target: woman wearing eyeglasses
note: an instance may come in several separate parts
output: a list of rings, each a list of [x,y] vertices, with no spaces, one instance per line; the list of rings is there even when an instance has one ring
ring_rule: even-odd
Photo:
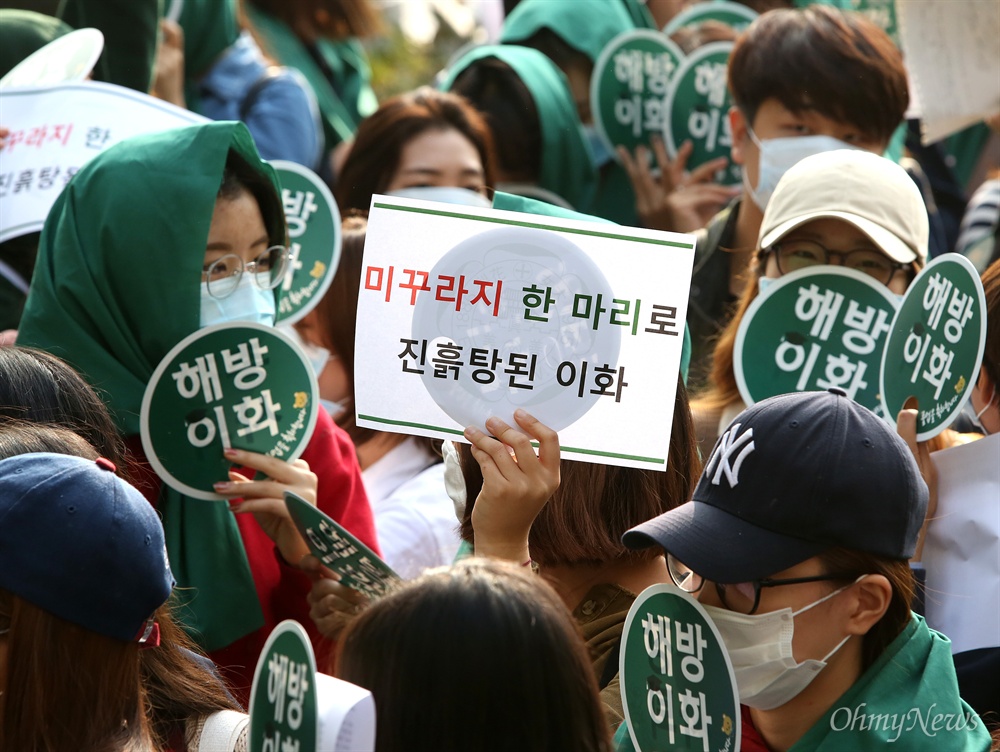
[[[281,620],[293,617],[308,628],[321,657],[331,652],[308,619],[309,578],[295,566],[307,550],[283,511],[282,492],[294,488],[372,547],[376,546],[373,520],[350,439],[321,410],[316,428],[302,459],[290,464],[246,451],[226,456],[241,470],[219,480],[215,490],[230,500],[244,499],[231,513],[226,505],[190,499],[162,484],[146,463],[138,436],[141,399],[154,369],[174,345],[200,328],[230,320],[274,324],[274,291],[286,264],[285,223],[275,172],[260,159],[247,129],[239,122],[218,122],[138,137],[106,150],[81,169],[56,200],[43,231],[34,281],[17,343],[41,348],[69,361],[104,397],[138,466],[130,474],[163,517],[170,559],[179,585],[194,596],[183,614],[186,626],[219,666],[238,700],[246,702],[256,661],[268,633]],[[256,471],[264,472],[266,480],[247,481]]]
[[[700,449],[707,454],[728,422],[745,406],[740,396],[733,364],[736,335],[747,309],[772,281],[792,271],[826,265],[844,266],[867,274],[895,294],[902,295],[926,260],[928,243],[928,218],[921,194],[905,171],[890,160],[860,150],[837,150],[805,158],[782,176],[765,210],[759,235],[756,262],[731,320],[716,341],[706,388],[691,402]]]
[[[974,710],[960,699],[949,641],[910,611],[915,582],[909,566],[928,504],[928,489],[906,443],[880,417],[849,399],[841,389],[787,394],[761,401],[741,413],[724,433],[706,464],[692,500],[625,533],[623,543],[634,550],[656,546],[666,551],[668,572],[677,586],[696,595],[717,626],[731,660],[743,712],[741,749],[747,752],[866,752],[894,747],[911,751],[986,752],[991,738]]]

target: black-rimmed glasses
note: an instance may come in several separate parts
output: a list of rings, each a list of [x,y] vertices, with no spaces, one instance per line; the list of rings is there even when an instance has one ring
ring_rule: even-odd
[[[815,241],[804,239],[793,239],[780,241],[764,251],[765,254],[774,253],[777,262],[778,270],[783,274],[815,266],[829,264],[831,257],[839,257],[843,266],[867,274],[883,284],[888,285],[894,274],[898,271],[908,268],[907,264],[894,261],[878,250],[861,249],[845,252],[833,251]]]

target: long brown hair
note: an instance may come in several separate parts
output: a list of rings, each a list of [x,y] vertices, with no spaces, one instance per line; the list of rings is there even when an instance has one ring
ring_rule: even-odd
[[[483,167],[485,186],[495,186],[495,173],[492,135],[485,121],[478,111],[461,96],[423,87],[415,91],[400,95],[384,102],[379,109],[360,124],[354,143],[338,177],[335,193],[338,206],[343,210],[352,209],[369,210],[372,195],[384,192],[398,168],[403,148],[415,137],[432,130],[456,130],[477,149]]]
[[[154,747],[140,671],[139,646],[135,642],[127,643],[93,632],[54,616],[12,593],[0,589],[0,609],[10,613],[10,630],[5,637],[7,645],[7,669],[0,702],[0,749],[22,752],[61,752],[66,749],[87,752],[146,752]]]
[[[610,735],[599,698],[595,677],[582,638],[565,605],[546,582],[518,565],[474,556],[451,567],[432,570],[373,603],[347,627],[340,641],[336,665],[338,677],[371,690],[377,706],[376,752],[401,752],[414,749],[414,740],[426,740],[436,752],[504,752],[508,750],[535,752],[562,749],[578,752],[611,752]]]
[[[605,563],[621,560],[645,561],[663,554],[655,548],[632,551],[621,544],[621,537],[628,529],[688,501],[702,469],[683,380],[678,379],[667,466],[665,472],[563,460],[560,467],[560,487],[538,515],[531,528],[529,542],[532,559],[544,566]],[[464,443],[459,449],[468,500],[461,528],[462,539],[474,545],[474,533],[471,518],[475,502],[483,482],[481,469]]]

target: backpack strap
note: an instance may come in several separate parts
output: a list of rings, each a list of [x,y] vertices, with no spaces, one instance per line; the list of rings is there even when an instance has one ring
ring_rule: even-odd
[[[254,82],[248,90],[239,107],[239,119],[245,122],[248,115],[259,98],[263,90],[273,81],[285,73],[285,69],[281,66],[272,65],[267,67],[263,74]]]

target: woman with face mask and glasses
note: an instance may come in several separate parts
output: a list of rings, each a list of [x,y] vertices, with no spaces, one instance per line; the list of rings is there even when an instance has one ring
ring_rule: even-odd
[[[901,749],[983,751],[990,747],[989,734],[973,709],[960,699],[948,638],[932,630],[910,608],[915,586],[909,565],[925,515],[929,493],[908,447],[881,418],[847,398],[842,389],[781,395],[759,402],[735,418],[708,459],[692,500],[625,533],[624,545],[637,549],[658,546],[666,551],[669,576],[678,587],[697,596],[715,622],[732,662],[743,713],[742,749],[754,752],[770,750],[881,750],[893,742]]]
[[[276,175],[260,158],[244,124],[220,121],[129,139],[103,152],[81,169],[58,198],[43,229],[36,272],[17,343],[49,351],[73,365],[104,397],[141,472],[133,478],[163,518],[169,555],[182,592],[194,595],[184,610],[185,626],[219,666],[238,700],[246,702],[256,661],[268,633],[281,619],[294,618],[307,626],[322,657],[332,651],[310,624],[306,599],[311,580],[295,566],[307,551],[283,509],[282,492],[290,488],[310,499],[371,547],[376,546],[374,526],[350,439],[322,411],[303,458],[291,464],[251,452],[227,451],[227,459],[241,470],[219,480],[215,490],[229,500],[245,500],[230,507],[189,498],[163,484],[145,462],[139,435],[139,418],[144,389],[156,366],[177,343],[198,329],[223,322],[275,323],[275,289],[287,265],[286,228]],[[257,470],[267,479],[248,482]]]

